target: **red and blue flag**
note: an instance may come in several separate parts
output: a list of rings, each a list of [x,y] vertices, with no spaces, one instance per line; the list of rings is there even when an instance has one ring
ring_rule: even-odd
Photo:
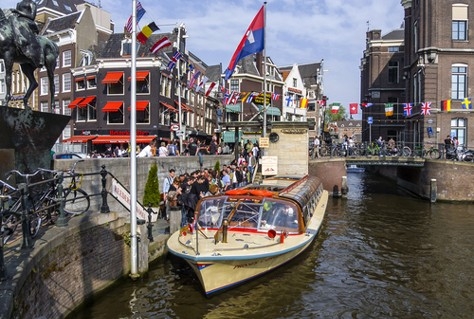
[[[264,49],[264,28],[265,24],[264,13],[264,6],[258,11],[258,12],[249,26],[247,30],[239,44],[230,61],[229,65],[225,71],[225,80],[227,80],[231,77],[238,62],[243,58],[252,54],[258,53]]]

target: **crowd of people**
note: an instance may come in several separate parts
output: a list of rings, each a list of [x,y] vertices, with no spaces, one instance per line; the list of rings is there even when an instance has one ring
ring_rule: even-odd
[[[162,184],[162,193],[167,208],[165,218],[169,218],[169,207],[179,207],[181,210],[183,227],[193,217],[195,207],[199,199],[206,196],[219,194],[228,190],[244,186],[252,181],[252,177],[258,163],[258,159],[260,151],[257,144],[252,143],[252,147],[243,148],[239,157],[228,164],[224,164],[219,170],[209,168],[205,168],[189,173],[187,172],[176,175],[176,169],[170,169],[168,175],[164,180]]]

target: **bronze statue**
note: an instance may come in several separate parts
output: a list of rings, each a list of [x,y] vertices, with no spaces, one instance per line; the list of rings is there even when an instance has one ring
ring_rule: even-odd
[[[54,106],[54,94],[55,90],[54,81],[54,71],[56,67],[56,62],[59,52],[57,45],[52,41],[45,37],[38,35],[38,28],[34,20],[36,13],[36,3],[30,0],[22,0],[17,5],[16,9],[12,9],[0,10],[0,59],[4,59],[5,69],[6,97],[6,105],[12,99],[11,93],[12,71],[14,63],[19,63],[22,71],[29,81],[29,86],[23,98],[24,107],[28,109],[28,100],[33,92],[38,86],[34,73],[36,69],[44,66],[47,72],[49,83],[51,106]]]

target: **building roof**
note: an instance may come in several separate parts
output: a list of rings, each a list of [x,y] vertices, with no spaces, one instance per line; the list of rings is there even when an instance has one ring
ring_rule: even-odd
[[[211,82],[219,82],[222,74],[222,66],[223,65],[220,64],[216,65],[208,66],[206,70],[206,75]]]
[[[99,54],[98,58],[120,58],[120,56],[122,41],[126,39],[125,33],[113,33],[109,38],[106,43],[104,48]],[[152,53],[151,54],[150,49],[155,42],[162,38],[166,36],[172,43],[175,39],[177,34],[169,33],[164,33],[162,34],[152,34],[149,38],[146,45],[140,45],[137,51],[137,57],[149,57],[157,55]],[[171,51],[173,46],[169,46],[161,50],[164,52]]]
[[[48,9],[53,10],[63,15],[66,15],[77,11],[77,7],[76,6],[80,4],[86,3],[86,1],[82,0],[63,0],[59,1],[55,0],[40,0],[38,4],[38,9],[37,7],[38,12],[42,10]]]
[[[305,64],[301,64],[297,65],[301,77],[305,87],[309,87],[312,85],[316,85],[317,83],[319,71],[321,67],[321,63],[309,63]],[[294,66],[281,66],[283,67],[278,67],[283,76],[283,79],[286,79]]]
[[[404,29],[397,29],[390,31],[390,32],[383,36],[382,37],[383,40],[399,40],[403,41],[404,39]]]
[[[44,33],[51,33],[69,29],[74,29],[83,12],[84,11],[78,11],[80,12],[76,12],[54,19],[48,20],[43,30]]]

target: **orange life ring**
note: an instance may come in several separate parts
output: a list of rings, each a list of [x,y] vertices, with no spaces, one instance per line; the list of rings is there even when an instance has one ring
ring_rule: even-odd
[[[224,193],[227,195],[245,195],[249,193],[249,190],[243,189],[231,189],[233,190],[228,190]]]

